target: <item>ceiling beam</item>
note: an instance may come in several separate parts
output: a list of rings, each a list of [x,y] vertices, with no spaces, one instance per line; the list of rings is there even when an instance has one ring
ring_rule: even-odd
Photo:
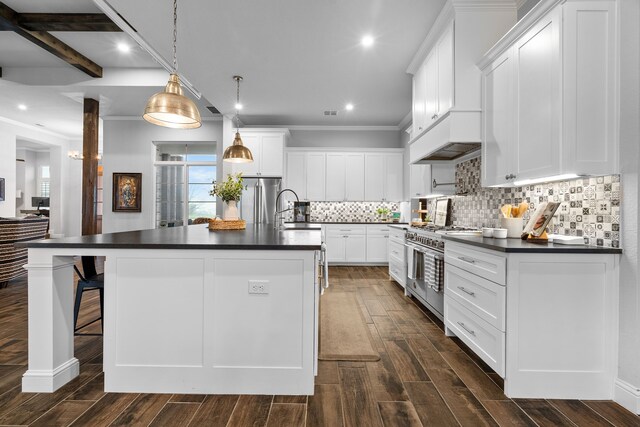
[[[92,77],[98,78],[102,76],[102,67],[101,67],[60,40],[45,31],[32,31],[22,26],[19,21],[20,14],[19,14],[4,4],[0,2],[0,29],[12,31],[68,63],[76,68]]]
[[[17,21],[20,26],[31,31],[57,31],[64,32],[68,31],[79,32],[121,32],[122,30],[104,14],[100,13],[19,13],[17,19]]]

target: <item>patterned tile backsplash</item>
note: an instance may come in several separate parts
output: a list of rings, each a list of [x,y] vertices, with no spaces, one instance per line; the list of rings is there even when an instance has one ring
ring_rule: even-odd
[[[390,202],[311,202],[311,221],[318,222],[373,222],[380,221],[380,217],[375,210],[386,207],[390,211],[398,211],[398,203]],[[292,217],[292,212],[288,212],[288,214],[285,218],[286,221],[290,221]],[[288,208],[293,208],[293,202],[289,202]]]
[[[480,158],[475,158],[456,165],[456,193],[463,193],[467,195],[452,197],[453,209],[453,224],[477,227],[499,227],[500,218],[499,209],[503,204],[518,204],[525,201],[530,204],[529,210],[525,215],[525,223],[539,203],[547,201],[562,202],[549,226],[549,230],[558,234],[584,237],[586,244],[611,247],[620,247],[621,223],[620,219],[621,205],[620,175],[579,178],[574,180],[510,188],[481,188],[480,183]],[[433,209],[434,201],[429,201],[427,208]]]

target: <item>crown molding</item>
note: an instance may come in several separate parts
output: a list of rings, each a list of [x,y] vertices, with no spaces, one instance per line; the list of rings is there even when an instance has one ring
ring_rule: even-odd
[[[528,0],[449,0],[452,4],[455,9],[478,9],[501,10],[513,10],[517,8],[519,3],[523,3]]]
[[[282,126],[276,126],[279,127],[288,128],[289,130],[314,131],[398,131],[399,127],[394,125],[388,126],[346,126],[326,126],[298,125]],[[261,126],[264,127],[271,127],[269,126]]]
[[[454,9],[452,4],[450,1],[446,1],[442,9],[433,24],[426,37],[415,54],[406,70],[407,73],[414,75],[437,41],[445,27],[454,19]]]
[[[38,132],[49,135],[54,137],[59,138],[65,141],[70,141],[70,137],[54,132],[50,130],[46,129],[33,125],[28,124],[11,119],[4,117],[0,116],[0,122],[6,123],[10,125],[21,127],[29,130]]]
[[[397,126],[399,130],[406,130],[412,123],[412,111],[409,111],[405,117],[401,120]]]

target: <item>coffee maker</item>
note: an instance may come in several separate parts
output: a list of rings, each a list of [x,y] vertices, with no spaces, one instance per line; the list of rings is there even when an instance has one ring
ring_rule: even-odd
[[[304,202],[296,201],[294,204],[293,222],[309,222],[311,221],[310,217],[311,215],[310,202]]]

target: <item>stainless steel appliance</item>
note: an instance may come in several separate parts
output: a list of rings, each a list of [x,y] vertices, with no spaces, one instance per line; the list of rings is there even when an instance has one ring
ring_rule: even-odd
[[[406,290],[441,320],[444,320],[444,271],[445,267],[444,259],[445,240],[442,235],[451,234],[464,234],[471,235],[479,232],[475,229],[460,227],[444,227],[428,226],[426,227],[410,227],[405,236],[408,260],[408,276]],[[432,256],[440,260],[438,267],[440,273],[430,278],[425,277],[425,262],[431,262]],[[434,279],[438,283],[433,283]]]
[[[281,178],[245,178],[244,182],[247,187],[242,196],[240,206],[240,216],[249,223],[267,223],[272,224],[274,220],[274,213],[276,210],[276,199],[282,185]]]

